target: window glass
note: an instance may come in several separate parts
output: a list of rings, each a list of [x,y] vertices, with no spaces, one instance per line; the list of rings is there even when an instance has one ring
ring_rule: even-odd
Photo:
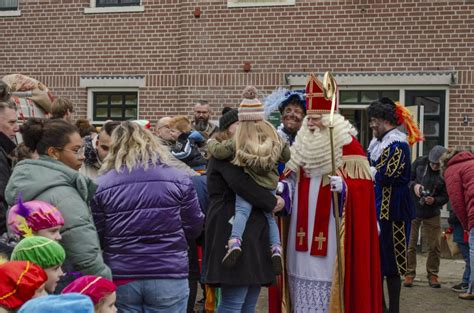
[[[438,115],[440,110],[440,98],[438,97],[417,97],[415,101],[415,104],[424,106],[424,114],[427,115]]]
[[[108,116],[107,108],[96,108],[96,117],[105,118]]]
[[[0,3],[0,10],[17,10],[18,8],[18,0],[1,0]]]
[[[140,0],[97,0],[96,5],[97,7],[101,7],[120,6],[125,6],[136,5],[140,5]]]
[[[113,105],[122,105],[123,99],[123,95],[119,94],[114,94],[110,95],[110,104]]]
[[[94,112],[93,121],[104,121],[108,119],[118,120],[135,119],[137,118],[138,106],[138,92],[104,92],[96,91],[93,96],[94,102],[93,104],[94,108]]]
[[[136,119],[137,117],[137,109],[135,108],[127,108],[125,111],[125,118],[130,119]]]
[[[137,103],[137,95],[135,94],[128,94],[130,95],[125,95],[125,104],[128,105],[136,105]]]
[[[340,102],[343,103],[357,103],[358,101],[358,91],[346,90],[342,91],[340,91]]]
[[[377,91],[362,91],[361,94],[361,103],[371,103],[375,101],[379,98],[379,92]]]
[[[381,97],[386,97],[390,99],[395,102],[399,101],[399,91],[397,90],[391,90],[387,91],[382,91],[381,93]]]

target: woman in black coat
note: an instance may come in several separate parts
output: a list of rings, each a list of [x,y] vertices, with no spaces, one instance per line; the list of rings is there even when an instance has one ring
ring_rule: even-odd
[[[280,210],[285,203],[280,197],[276,197],[268,190],[256,184],[252,178],[245,174],[242,168],[231,164],[229,160],[219,160],[212,158],[209,161],[207,170],[208,182],[209,205],[206,219],[205,244],[206,284],[221,287],[222,295],[218,310],[219,313],[228,312],[254,312],[261,286],[271,285],[275,280],[275,275],[272,270],[272,264],[269,246],[269,228],[263,212],[270,212]],[[253,210],[246,225],[242,243],[242,252],[234,268],[227,268],[222,265],[222,260],[227,251],[226,245],[232,229],[230,222],[235,212],[235,194],[238,194],[253,205]]]

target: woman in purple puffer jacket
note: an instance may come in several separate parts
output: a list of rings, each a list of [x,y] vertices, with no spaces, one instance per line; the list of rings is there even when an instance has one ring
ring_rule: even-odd
[[[105,261],[112,270],[114,282],[118,285],[117,294],[117,306],[120,312],[185,312],[189,293],[188,282],[188,248],[186,238],[193,239],[202,232],[204,217],[200,209],[196,192],[190,179],[185,173],[166,165],[166,156],[164,148],[159,144],[151,132],[132,122],[123,122],[112,133],[110,151],[103,164],[101,171],[104,175],[98,178],[98,188],[91,206],[102,247]]]

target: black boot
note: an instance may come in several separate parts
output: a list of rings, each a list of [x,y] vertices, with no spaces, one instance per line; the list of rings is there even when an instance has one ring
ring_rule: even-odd
[[[388,312],[391,313],[399,313],[400,296],[401,288],[401,279],[399,275],[395,276],[389,277],[387,277],[387,282],[389,298],[389,308]]]

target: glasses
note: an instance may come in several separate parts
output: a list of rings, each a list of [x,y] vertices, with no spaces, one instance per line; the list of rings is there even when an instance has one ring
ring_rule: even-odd
[[[85,155],[85,146],[80,147],[77,151],[65,148],[58,148],[58,150],[62,150],[72,152],[76,157],[80,157]]]

